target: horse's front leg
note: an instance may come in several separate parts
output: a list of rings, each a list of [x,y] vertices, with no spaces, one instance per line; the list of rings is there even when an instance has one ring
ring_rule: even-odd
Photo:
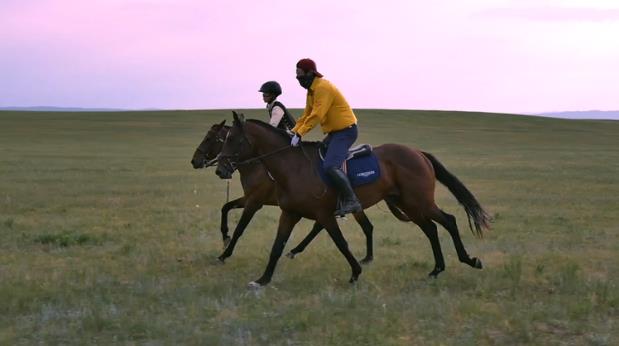
[[[242,197],[226,203],[222,206],[221,213],[221,226],[220,226],[224,248],[228,245],[230,241],[230,237],[228,234],[229,231],[228,226],[228,214],[231,209],[242,208],[245,206],[245,197]]]
[[[282,210],[282,214],[280,216],[279,224],[277,233],[270,255],[268,264],[262,276],[258,279],[249,283],[249,287],[258,287],[266,285],[270,282],[278,260],[281,257],[285,244],[289,238],[294,227],[302,217],[300,215]]]
[[[348,262],[351,267],[352,274],[349,282],[353,283],[357,280],[362,271],[362,269],[360,265],[356,259],[349,250],[347,242],[344,237],[339,227],[335,218],[331,213],[333,211],[328,211],[330,212],[317,220],[325,227],[338,249],[344,256]]]
[[[247,201],[241,217],[233,233],[232,239],[229,242],[224,251],[218,258],[222,263],[224,260],[232,255],[234,248],[238,240],[242,235],[244,231],[256,212],[263,206],[260,204],[254,203]]]

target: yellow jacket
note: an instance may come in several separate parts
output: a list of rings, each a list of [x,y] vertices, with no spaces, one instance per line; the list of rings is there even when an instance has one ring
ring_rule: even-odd
[[[316,125],[320,123],[323,133],[327,133],[344,129],[352,125],[357,123],[357,119],[348,103],[338,89],[330,82],[322,78],[316,77],[307,92],[306,105],[303,115],[297,121],[296,125],[292,131],[302,136],[308,132]]]

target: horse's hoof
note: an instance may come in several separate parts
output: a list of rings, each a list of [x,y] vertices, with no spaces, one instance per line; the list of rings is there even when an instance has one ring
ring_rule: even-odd
[[[472,260],[474,261],[474,263],[473,267],[478,269],[482,269],[483,267],[481,260],[476,257],[475,256]]]
[[[440,268],[435,268],[435,269],[427,275],[430,277],[436,279],[438,276],[444,269]]]
[[[362,270],[361,266],[358,266],[358,268],[354,269],[352,273],[351,277],[349,281],[349,283],[353,283],[357,281],[359,277],[362,272]]]
[[[367,256],[361,260],[360,263],[361,264],[368,264],[372,262],[373,261],[373,257],[367,257]]]
[[[270,279],[266,279],[262,277],[258,279],[249,283],[248,286],[251,287],[255,288],[258,287],[263,287],[268,285],[270,281]]]
[[[296,254],[291,251],[292,252],[287,253],[286,256],[287,257],[291,259],[294,259],[296,255]]]
[[[248,288],[253,290],[257,290],[263,287],[263,286],[258,283],[254,281],[252,281],[248,283]]]
[[[220,256],[218,257],[217,258],[218,262],[221,264],[225,264],[225,261],[226,257]]]

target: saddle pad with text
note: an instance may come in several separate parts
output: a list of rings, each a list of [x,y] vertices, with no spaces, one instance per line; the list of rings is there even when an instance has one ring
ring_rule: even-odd
[[[344,164],[343,171],[346,172],[352,187],[355,187],[371,183],[377,180],[380,176],[380,168],[377,157],[373,152],[371,154],[347,160]],[[321,160],[319,169],[322,180],[330,186],[332,186],[331,181],[324,170],[322,161]]]

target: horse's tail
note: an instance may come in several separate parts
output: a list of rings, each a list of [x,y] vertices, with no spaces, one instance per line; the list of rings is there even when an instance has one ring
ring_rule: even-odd
[[[438,181],[445,185],[463,207],[467,215],[469,226],[472,232],[479,237],[483,237],[483,229],[489,229],[490,217],[484,210],[474,196],[457,177],[452,174],[432,155],[426,152],[422,152],[425,157],[430,160],[434,168],[436,177]],[[475,227],[473,230],[472,221]]]

